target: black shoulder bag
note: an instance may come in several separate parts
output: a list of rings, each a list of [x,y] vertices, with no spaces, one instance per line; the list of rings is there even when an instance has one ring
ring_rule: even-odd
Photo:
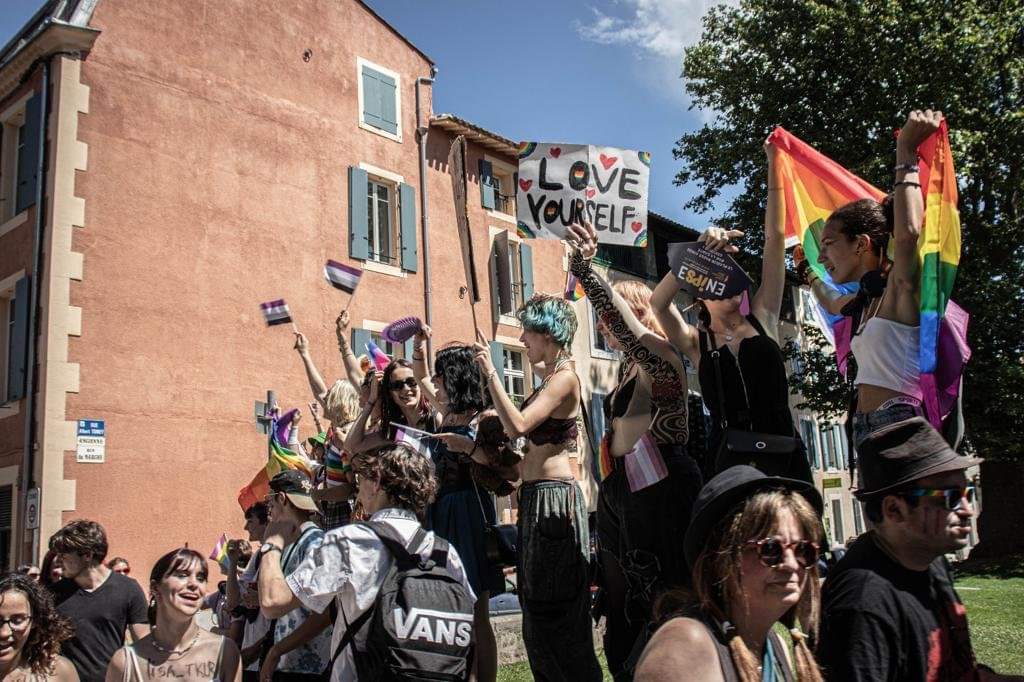
[[[774,476],[791,476],[794,458],[803,456],[799,440],[794,437],[729,428],[721,369],[720,352],[713,331],[707,330],[711,345],[710,350],[715,376],[721,420],[722,434],[716,458],[715,469],[716,474],[732,466],[739,465],[747,465],[755,467],[767,475]],[[741,368],[737,367],[744,393],[748,414],[750,411],[749,397],[743,378]]]

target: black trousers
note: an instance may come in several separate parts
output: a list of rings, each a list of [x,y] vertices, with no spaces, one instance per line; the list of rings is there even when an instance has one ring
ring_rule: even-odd
[[[657,597],[667,589],[689,586],[691,581],[684,553],[684,539],[693,504],[703,484],[702,474],[695,461],[681,446],[667,445],[660,448],[668,473],[667,477],[656,484],[631,493],[622,459],[615,459],[615,468],[601,483],[599,491],[597,521],[601,552],[602,596],[606,624],[604,649],[610,671],[617,680],[632,680],[632,667],[643,643],[641,639],[652,619],[652,608]]]

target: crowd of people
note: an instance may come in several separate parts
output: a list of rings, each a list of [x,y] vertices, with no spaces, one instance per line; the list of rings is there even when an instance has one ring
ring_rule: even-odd
[[[837,210],[824,227],[821,258],[835,282],[872,280],[856,300],[856,402],[851,415],[859,461],[856,495],[871,526],[822,577],[823,505],[790,412],[788,379],[777,333],[785,276],[782,210],[772,145],[766,145],[769,179],[762,280],[744,315],[740,298],[699,301],[698,325],[689,325],[672,302],[679,286],[671,273],[653,290],[635,282],[610,282],[591,266],[598,239],[588,223],[570,227],[570,268],[597,314],[599,331],[622,358],[617,387],[606,402],[599,454],[607,469],[597,496],[595,562],[586,504],[570,463],[589,425],[570,348],[578,323],[573,306],[560,295],[535,294],[517,312],[527,357],[541,381],[521,405],[508,396],[483,335],[427,353],[432,330],[421,324],[410,359],[394,359],[380,370],[350,347],[347,312],[337,317],[336,336],[345,376],[328,386],[310,356],[308,338],[296,331],[295,346],[310,384],[315,434],[302,443],[296,413],[290,415],[288,446],[309,460],[309,472],[288,468],[270,479],[268,495],[244,511],[246,536],[227,543],[223,582],[210,590],[210,563],[193,549],[175,548],[155,562],[144,594],[123,558],[107,559],[107,535],[95,521],[73,521],[52,537],[43,565],[0,578],[0,671],[14,679],[139,681],[166,678],[214,680],[496,679],[498,655],[488,598],[504,590],[511,568],[522,611],[522,635],[534,679],[571,682],[603,679],[594,644],[594,624],[603,618],[603,651],[615,680],[1006,680],[975,661],[966,619],[945,555],[967,545],[975,492],[965,472],[978,461],[959,455],[920,414],[920,390],[914,383],[917,326],[915,242],[923,214],[913,151],[941,122],[941,113],[912,113],[898,138],[893,196],[885,204],[857,202]],[[710,469],[689,455],[687,360],[695,366],[712,420],[712,451],[720,454]],[[640,444],[664,466],[660,479],[638,486],[628,470]],[[518,515],[514,534],[498,522],[493,496],[515,491]],[[709,228],[700,238],[707,248],[734,252],[738,232]],[[743,434],[783,444],[755,458],[742,451]],[[809,277],[815,291],[830,308],[851,307]],[[212,627],[200,627],[198,613],[210,608]]]

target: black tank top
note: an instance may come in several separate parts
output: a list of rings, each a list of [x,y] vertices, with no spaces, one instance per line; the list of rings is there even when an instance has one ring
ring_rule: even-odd
[[[757,331],[758,335],[741,340],[738,360],[727,345],[720,346],[720,359],[727,420],[730,428],[787,436],[794,436],[793,421],[789,406],[789,390],[784,358],[778,344],[766,334],[763,327],[752,313],[745,317]],[[705,403],[712,416],[712,442],[716,444],[720,435],[722,418],[709,333],[701,331],[699,336],[701,356],[698,375]]]

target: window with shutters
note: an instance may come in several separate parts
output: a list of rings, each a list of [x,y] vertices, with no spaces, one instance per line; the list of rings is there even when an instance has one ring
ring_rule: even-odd
[[[503,369],[504,383],[506,392],[517,407],[521,405],[526,395],[527,382],[525,353],[508,347],[503,347]]]
[[[363,129],[399,142],[402,142],[401,117],[401,79],[398,73],[362,58],[357,58],[357,64],[359,127]]]
[[[802,314],[800,319],[804,323],[817,325],[817,318],[815,314],[817,303],[812,292],[808,288],[799,287]]]
[[[13,363],[14,345],[10,342],[14,337],[16,310],[12,297],[8,294],[0,299],[0,319],[3,323],[0,332],[0,350],[3,354],[3,361],[0,365],[0,402],[5,402],[8,394],[8,381]]]
[[[35,184],[34,179],[38,160],[34,151],[38,144],[38,139],[33,139],[37,134],[38,121],[33,125],[26,125],[28,116],[38,115],[39,101],[27,98],[1,114],[2,118],[2,131],[0,131],[0,223],[12,218],[34,203]]]
[[[400,343],[393,343],[384,339],[380,332],[370,331],[370,338],[375,345],[393,359],[408,359],[406,352],[406,344]]]
[[[367,184],[367,212],[368,260],[398,266],[401,252],[401,231],[399,227],[399,200],[396,183],[370,175]]]
[[[586,305],[589,314],[590,326],[591,348],[591,357],[613,360],[619,359],[616,353],[610,346],[606,338],[599,330],[597,315],[593,307],[588,301]]]
[[[13,504],[14,498],[13,492],[14,488],[10,485],[0,486],[0,567],[6,569],[10,566],[11,552]]]
[[[515,326],[520,326],[515,314],[524,303],[533,295],[533,287],[532,248],[505,230],[493,231],[494,239],[491,256],[492,300],[500,323]]]
[[[809,465],[814,469],[821,469],[821,464],[819,452],[817,432],[814,423],[809,419],[801,417],[799,421],[800,427],[800,434],[805,446]]]
[[[516,213],[516,179],[516,167],[492,156],[486,156],[479,161],[478,167],[481,190],[481,205],[496,217],[512,221]]]

